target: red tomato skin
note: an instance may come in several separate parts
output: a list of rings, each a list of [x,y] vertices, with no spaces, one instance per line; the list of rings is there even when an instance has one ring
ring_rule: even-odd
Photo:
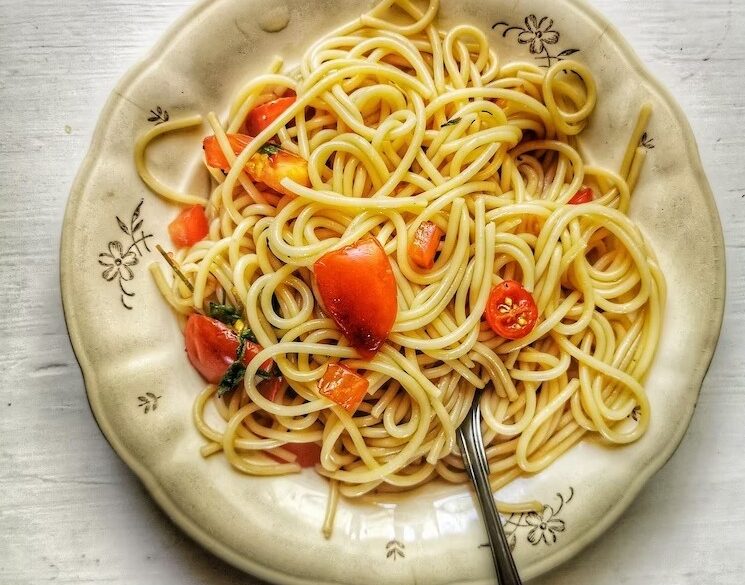
[[[364,359],[372,359],[388,337],[397,315],[397,287],[391,266],[383,248],[376,238],[368,236],[351,245],[328,253],[314,263],[314,273],[323,308],[332,318],[351,344]]]
[[[296,101],[296,96],[288,96],[275,99],[258,106],[251,111],[246,121],[246,132],[252,136],[256,136],[265,129],[281,114]]]
[[[191,246],[205,238],[209,230],[209,226],[204,207],[200,205],[195,205],[185,209],[168,225],[169,234],[174,245],[179,248]]]
[[[281,447],[291,452],[297,456],[296,462],[303,468],[313,467],[320,462],[321,447],[315,443],[286,443]]]
[[[522,338],[529,334],[536,325],[538,317],[538,309],[532,296],[519,282],[512,280],[507,280],[494,287],[490,293],[485,313],[488,322],[493,331],[502,337],[513,340]],[[518,323],[519,317],[525,320],[524,326]]]
[[[282,377],[273,377],[258,383],[257,388],[264,398],[270,401],[275,401],[276,396],[281,388],[282,384]]]
[[[217,384],[225,373],[230,364],[235,360],[239,343],[238,338],[234,331],[218,321],[202,315],[195,313],[188,318],[185,333],[185,337],[187,356],[192,364],[207,382]]]
[[[573,205],[586,203],[594,201],[594,193],[592,189],[583,185],[577,192],[569,201],[568,203]]]
[[[188,319],[185,331],[186,352],[190,362],[208,383],[218,384],[231,364],[236,360],[239,344],[239,339],[235,331],[219,321],[194,312]],[[263,348],[259,345],[247,340],[243,363],[247,365]],[[269,371],[273,366],[273,360],[269,359],[262,364],[262,369]]]

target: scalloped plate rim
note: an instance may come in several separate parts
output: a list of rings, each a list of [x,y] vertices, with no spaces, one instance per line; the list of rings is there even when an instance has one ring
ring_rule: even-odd
[[[64,318],[74,353],[82,372],[88,402],[95,421],[104,437],[118,456],[136,475],[159,506],[176,525],[207,550],[234,566],[264,580],[291,585],[345,585],[338,581],[313,581],[302,579],[247,559],[234,549],[212,537],[174,502],[155,477],[120,441],[109,425],[104,410],[97,399],[96,369],[87,354],[74,317],[74,302],[69,295],[73,270],[66,267],[64,259],[70,255],[74,237],[72,220],[82,193],[82,184],[97,160],[99,146],[111,119],[107,114],[113,110],[126,86],[143,74],[148,66],[160,60],[159,53],[172,43],[186,23],[199,16],[210,4],[210,0],[200,0],[174,21],[146,54],[128,69],[112,90],[101,111],[87,153],[73,182],[63,218],[60,251],[60,279]],[[721,267],[717,287],[720,293],[711,307],[714,322],[712,330],[715,334],[709,355],[703,356],[694,369],[698,390],[696,402],[685,410],[685,422],[680,429],[647,464],[612,508],[588,530],[564,547],[545,556],[530,567],[529,580],[545,573],[574,556],[596,539],[614,524],[654,474],[659,471],[676,452],[688,427],[700,395],[701,387],[715,353],[723,322],[726,290],[726,262],[721,222],[714,196],[705,173],[694,134],[686,115],[674,97],[650,71],[612,22],[586,0],[562,0],[565,4],[574,6],[601,26],[605,33],[618,48],[629,64],[672,111],[686,138],[685,148],[691,168],[704,192],[709,214],[716,220],[717,230],[715,247]],[[464,585],[490,585],[493,579],[468,580]]]

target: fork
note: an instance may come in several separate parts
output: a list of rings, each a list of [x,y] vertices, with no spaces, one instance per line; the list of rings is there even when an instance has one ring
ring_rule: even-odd
[[[488,463],[481,433],[479,396],[477,393],[467,416],[458,428],[457,435],[466,470],[474,486],[480,506],[488,537],[497,578],[497,585],[523,585],[517,569],[506,538],[490,485]]]

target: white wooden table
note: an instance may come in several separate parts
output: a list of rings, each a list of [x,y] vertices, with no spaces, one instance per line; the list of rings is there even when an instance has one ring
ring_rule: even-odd
[[[58,250],[63,212],[71,183],[88,146],[97,117],[114,84],[190,4],[190,0],[0,0],[0,282],[0,584],[7,585],[38,583],[112,583],[118,585],[254,584],[259,583],[200,549],[164,516],[102,437],[89,411],[79,368],[70,347],[62,314],[58,278]],[[693,126],[724,224],[728,273],[727,312],[720,342],[691,426],[679,450],[614,527],[582,554],[536,583],[540,585],[740,585],[745,579],[745,178],[745,4],[744,0],[594,0],[595,4],[617,25],[649,66],[680,101]]]

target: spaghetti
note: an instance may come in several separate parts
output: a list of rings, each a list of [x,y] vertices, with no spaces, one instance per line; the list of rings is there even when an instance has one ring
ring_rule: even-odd
[[[651,364],[660,332],[666,287],[654,254],[627,213],[645,152],[636,145],[652,111],[645,104],[618,173],[584,163],[576,142],[596,105],[597,91],[591,72],[579,62],[566,59],[545,70],[528,63],[501,64],[481,30],[465,24],[443,32],[436,27],[437,0],[422,9],[409,0],[384,0],[373,10],[315,43],[293,71],[284,74],[281,59],[239,91],[223,124],[211,113],[212,144],[223,163],[206,162],[216,185],[208,199],[170,189],[151,175],[144,164],[147,145],[161,133],[201,124],[200,116],[162,123],[143,135],[136,145],[137,168],[150,189],[174,203],[206,206],[205,237],[171,255],[180,277],[169,278],[158,264],[150,269],[166,301],[184,318],[218,305],[234,308],[233,331],[256,336],[249,353],[234,356],[241,365],[236,389],[222,393],[216,383],[208,385],[195,400],[192,417],[204,439],[203,456],[222,452],[233,467],[250,475],[297,473],[306,454],[297,445],[316,445],[316,470],[331,481],[330,505],[324,530],[329,535],[338,498],[411,489],[438,478],[458,484],[467,480],[454,433],[477,396],[480,401],[491,483],[495,491],[521,475],[542,471],[589,432],[617,445],[636,441],[650,425],[650,407],[642,382]],[[373,236],[391,267],[397,309],[385,342],[368,355],[351,343],[343,324],[323,302],[316,275],[319,260]],[[483,317],[494,292],[501,283],[524,290],[538,315],[516,337],[498,334]],[[363,380],[366,392],[352,411],[323,392],[325,378],[335,362]],[[307,177],[290,173],[260,180],[278,152],[307,162]],[[429,241],[428,268],[413,261],[408,249],[423,227],[442,238]],[[237,147],[235,142],[258,111],[284,100],[282,108]],[[512,308],[511,296],[496,305],[495,319]],[[536,503],[499,506],[504,511],[535,508]],[[214,405],[222,425],[209,419],[208,404]],[[262,389],[267,374],[275,386],[270,395]]]

